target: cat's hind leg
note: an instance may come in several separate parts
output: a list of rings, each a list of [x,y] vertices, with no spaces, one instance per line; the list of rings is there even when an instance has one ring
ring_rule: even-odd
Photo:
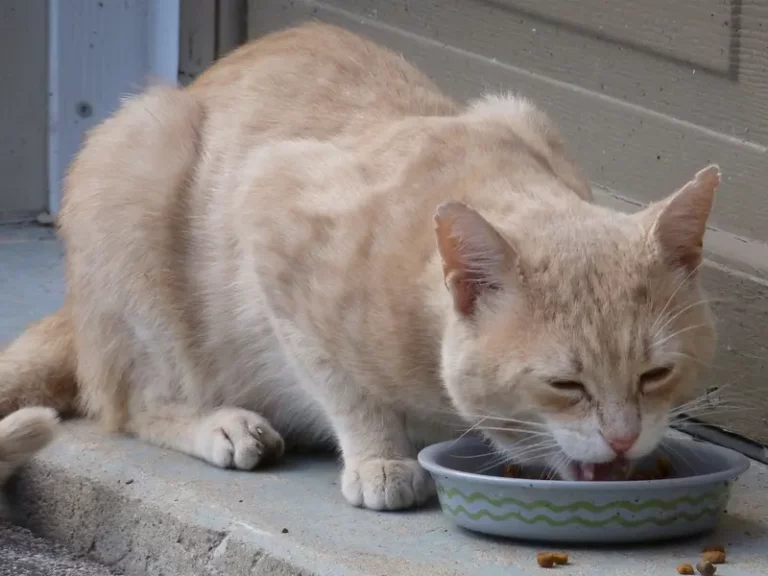
[[[128,425],[129,432],[153,444],[175,450],[195,457],[219,467],[246,470],[254,469],[261,463],[279,458],[284,453],[284,442],[281,436],[263,416],[248,410],[232,407],[224,407],[205,412],[183,404],[166,404],[138,411],[130,417]]]

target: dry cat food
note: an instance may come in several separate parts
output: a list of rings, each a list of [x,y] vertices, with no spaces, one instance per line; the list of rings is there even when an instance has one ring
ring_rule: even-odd
[[[631,475],[629,479],[633,481],[650,480],[659,480],[666,479],[671,477],[671,466],[669,460],[664,457],[659,457],[656,462],[654,468],[646,472],[636,472]]]
[[[669,460],[664,457],[659,457],[652,469],[644,472],[634,472],[625,480],[634,481],[659,480],[666,479],[671,477],[671,466]],[[502,477],[535,480],[552,480],[551,476],[546,476],[543,472],[537,475],[531,474],[522,468],[514,464],[507,464],[502,473]]]
[[[699,573],[703,576],[712,576],[716,573],[716,569],[715,565],[710,562],[706,560],[702,559],[697,563],[696,568]]]
[[[702,555],[702,559],[710,562],[713,564],[722,564],[726,562],[726,555],[724,550],[705,549]]]
[[[537,563],[540,567],[547,568],[551,568],[557,565],[564,565],[568,564],[568,553],[541,552],[537,554]]]
[[[568,554],[566,553],[554,553],[553,556],[556,564],[561,565],[567,565],[569,560]]]
[[[716,564],[722,564],[726,562],[726,549],[721,545],[710,545],[703,548],[702,552],[701,559],[696,565],[696,570],[703,576],[713,576],[716,572]],[[695,574],[693,566],[687,563],[680,563],[676,569],[678,574],[691,575]]]
[[[545,568],[551,568],[555,566],[554,555],[548,552],[541,552],[537,554],[536,558],[538,566]]]
[[[502,476],[508,478],[528,479],[535,480],[543,480],[549,479],[542,474],[534,475],[529,472],[524,470],[518,466],[514,464],[507,464],[502,472]]]

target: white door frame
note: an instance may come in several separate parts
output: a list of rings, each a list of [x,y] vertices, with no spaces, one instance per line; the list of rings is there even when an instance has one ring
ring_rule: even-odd
[[[49,211],[54,215],[58,212],[61,199],[61,184],[69,164],[80,147],[85,132],[111,114],[125,95],[136,93],[153,80],[177,84],[179,56],[179,0],[49,0],[49,92],[48,153]]]

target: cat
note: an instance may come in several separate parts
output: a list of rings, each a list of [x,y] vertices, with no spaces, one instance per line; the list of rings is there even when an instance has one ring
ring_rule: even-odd
[[[488,95],[462,107],[441,93],[431,80],[395,53],[340,28],[314,23],[266,35],[222,58],[187,88],[155,86],[125,101],[115,114],[91,131],[68,173],[58,224],[66,255],[67,294],[64,308],[27,329],[0,357],[0,414],[35,404],[99,419],[106,430],[121,431],[226,468],[250,470],[294,447],[337,446],[343,458],[341,493],[352,505],[388,511],[420,505],[431,497],[435,487],[415,459],[419,447],[473,430],[486,435],[502,453],[522,461],[529,445],[564,478],[595,479],[613,462],[640,457],[655,449],[667,427],[670,409],[695,394],[698,368],[710,362],[715,346],[714,321],[698,282],[703,237],[721,173],[715,165],[705,168],[679,190],[633,215],[592,204],[590,184],[570,159],[554,123],[530,102],[514,95]]]

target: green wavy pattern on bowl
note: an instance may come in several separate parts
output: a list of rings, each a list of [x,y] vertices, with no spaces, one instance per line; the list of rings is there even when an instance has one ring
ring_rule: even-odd
[[[446,488],[440,485],[437,492],[449,499],[460,497],[465,503],[470,504],[480,501],[497,508],[511,505],[530,511],[544,509],[554,513],[571,512],[582,510],[595,514],[612,510],[624,510],[635,513],[651,509],[659,509],[665,511],[672,511],[684,504],[692,506],[697,506],[708,503],[719,505],[725,495],[722,489],[713,490],[694,497],[685,496],[670,500],[653,499],[637,502],[622,500],[609,502],[600,506],[587,501],[577,501],[561,506],[548,501],[538,500],[531,502],[526,502],[512,497],[498,498],[493,498],[478,492],[467,495],[455,488]]]
[[[444,509],[454,516],[465,515],[473,520],[479,520],[484,517],[500,522],[514,519],[529,525],[544,523],[554,527],[563,527],[576,524],[591,528],[600,528],[615,524],[628,528],[636,528],[648,525],[667,526],[680,521],[693,522],[707,516],[713,516],[718,513],[719,508],[706,507],[695,513],[678,512],[674,516],[662,517],[649,517],[636,520],[628,520],[619,516],[613,516],[606,519],[592,520],[577,516],[572,516],[559,521],[544,515],[538,515],[532,518],[527,518],[517,512],[509,512],[501,514],[495,514],[482,508],[476,512],[471,512],[461,505],[453,507],[444,502]]]

